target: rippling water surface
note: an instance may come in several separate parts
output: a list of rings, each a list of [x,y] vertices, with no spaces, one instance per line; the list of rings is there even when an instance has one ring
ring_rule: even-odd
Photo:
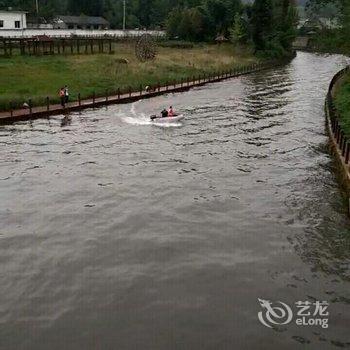
[[[0,127],[1,164],[0,171],[0,262],[0,348],[5,350],[32,349],[140,349],[144,350],[171,349],[331,349],[350,347],[350,244],[349,221],[335,178],[332,159],[328,153],[323,108],[325,93],[332,76],[347,63],[344,57],[298,53],[297,57],[287,66],[201,87],[185,93],[163,96],[130,104],[82,112],[65,121],[62,116]],[[330,327],[326,329],[289,324],[273,330],[260,325],[257,315],[260,310],[258,298],[283,301],[292,305],[299,300],[326,300],[330,302]],[[181,124],[160,126],[150,124],[146,117],[171,104],[187,117]]]

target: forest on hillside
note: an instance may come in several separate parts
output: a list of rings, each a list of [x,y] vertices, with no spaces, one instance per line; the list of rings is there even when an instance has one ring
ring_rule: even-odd
[[[112,28],[121,28],[123,21],[123,0],[38,0],[39,8],[39,16],[44,18],[49,19],[57,15],[78,15],[101,16],[105,17],[110,23]],[[196,0],[186,0],[186,4],[181,0],[126,0],[126,21],[128,28],[145,27],[154,27],[164,25],[165,21],[170,10],[178,6],[194,6],[198,5],[200,1]],[[0,9],[5,9],[10,8],[18,10],[18,9],[28,11],[30,16],[36,16],[36,0],[0,0]]]
[[[306,8],[310,16],[318,15],[323,16],[326,14],[335,21],[337,27],[329,29],[326,28],[316,33],[315,34],[312,39],[315,45],[319,50],[327,52],[336,52],[350,54],[350,0],[308,0]]]
[[[221,16],[225,22],[232,22],[236,13],[246,7],[251,7],[255,0],[149,0],[126,0],[126,21],[128,28],[144,27],[149,28],[164,27],[171,11],[175,9],[197,9],[202,13],[209,17],[211,22],[222,21]],[[104,16],[110,23],[112,28],[121,28],[123,20],[123,0],[37,0],[39,7],[39,16],[43,18],[49,19],[57,15],[77,15]],[[0,9],[6,9],[11,8],[15,10],[24,10],[29,12],[29,16],[36,16],[36,0],[0,0]],[[282,2],[282,0],[276,0],[275,3]],[[268,1],[267,5],[272,7]],[[307,0],[297,0],[302,2]]]
[[[135,28],[166,29],[169,37],[173,39],[191,41],[214,41],[218,36],[230,41],[237,45],[254,47],[255,52],[261,52],[270,56],[282,56],[291,49],[291,45],[297,33],[297,24],[299,20],[297,6],[306,4],[307,13],[311,16],[318,13],[322,16],[332,8],[333,16],[337,16],[342,28],[337,31],[337,41],[349,43],[350,31],[350,0],[344,0],[233,0],[126,0],[126,28]],[[112,28],[121,28],[123,21],[123,0],[0,0],[0,9],[21,9],[29,12],[29,17],[40,17],[49,20],[58,15],[79,15],[104,16],[110,23]],[[36,13],[36,1],[39,6],[39,14]]]

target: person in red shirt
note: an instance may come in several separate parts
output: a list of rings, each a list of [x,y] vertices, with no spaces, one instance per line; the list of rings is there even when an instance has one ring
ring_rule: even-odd
[[[168,115],[169,117],[173,117],[175,114],[172,107],[171,105],[168,111]]]

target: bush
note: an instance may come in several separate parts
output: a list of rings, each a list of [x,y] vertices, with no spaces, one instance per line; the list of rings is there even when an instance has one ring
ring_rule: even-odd
[[[259,51],[258,50],[257,55],[263,58],[276,59],[282,58],[289,55],[288,54],[288,53],[283,47],[277,38],[273,38],[275,39],[267,40],[265,46],[265,50]]]

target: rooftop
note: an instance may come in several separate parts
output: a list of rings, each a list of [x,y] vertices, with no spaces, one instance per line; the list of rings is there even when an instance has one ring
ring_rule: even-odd
[[[109,23],[107,20],[102,17],[97,17],[87,16],[81,15],[83,16],[57,16],[56,20],[54,21],[59,22],[61,22],[59,21],[69,24],[92,25],[108,25]]]
[[[0,13],[11,13],[24,14],[28,13],[27,11],[23,11],[9,10],[0,10]]]

